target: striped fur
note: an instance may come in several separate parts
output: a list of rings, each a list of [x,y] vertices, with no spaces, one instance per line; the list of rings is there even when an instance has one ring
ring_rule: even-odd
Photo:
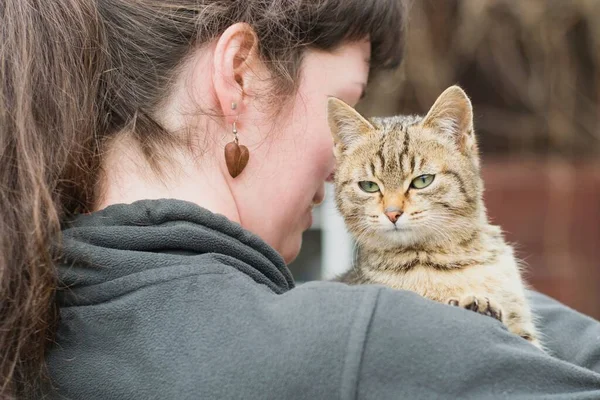
[[[430,299],[471,309],[498,318],[514,333],[542,348],[526,298],[520,269],[511,247],[505,241],[499,228],[489,224],[483,200],[483,184],[480,174],[480,163],[473,127],[471,102],[462,90],[454,85],[441,95],[426,116],[399,116],[366,120],[348,105],[336,99],[329,101],[329,121],[335,143],[337,166],[335,177],[337,206],[357,244],[357,257],[353,268],[337,280],[351,284],[375,283],[412,291]],[[433,183],[425,189],[415,189],[410,186],[412,179],[425,174],[435,175]],[[394,225],[385,215],[384,209],[392,205],[404,212]],[[358,186],[359,181],[373,181],[379,186],[380,192],[367,193]]]

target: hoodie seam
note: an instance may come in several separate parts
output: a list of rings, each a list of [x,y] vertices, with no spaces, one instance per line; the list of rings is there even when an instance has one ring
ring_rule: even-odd
[[[348,339],[346,355],[340,383],[340,398],[344,400],[357,399],[358,395],[359,378],[365,351],[368,336],[372,323],[380,295],[382,289],[378,289],[375,293],[363,297],[363,300],[356,312],[355,317],[350,329],[350,334]],[[357,348],[359,350],[351,350]]]

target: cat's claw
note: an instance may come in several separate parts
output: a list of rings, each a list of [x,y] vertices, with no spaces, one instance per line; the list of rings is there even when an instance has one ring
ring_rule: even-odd
[[[459,306],[459,301],[456,299],[450,299],[449,301],[448,299],[448,304],[452,306]]]
[[[470,295],[469,296],[465,296],[460,299],[454,298],[450,298],[447,302],[447,304],[463,308],[485,315],[492,317],[503,323],[503,315],[502,310],[499,305],[492,301],[487,297]]]

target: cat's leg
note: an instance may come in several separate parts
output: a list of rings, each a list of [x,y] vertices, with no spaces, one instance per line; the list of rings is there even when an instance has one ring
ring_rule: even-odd
[[[467,295],[460,298],[451,298],[447,300],[447,304],[463,308],[485,315],[490,316],[502,322],[504,313],[501,307],[498,303],[486,296],[471,295]]]
[[[508,310],[506,314],[505,323],[510,331],[516,334],[541,349],[544,350],[543,346],[540,340],[539,334],[533,322],[533,319],[528,305],[524,302],[517,302],[516,304],[521,303],[519,307]]]
[[[533,323],[531,313],[528,307],[524,301],[516,303],[521,305],[517,308],[512,308],[508,310],[504,310],[498,303],[486,296],[476,295],[467,295],[460,298],[451,298],[446,302],[450,305],[461,307],[481,314],[493,317],[506,325],[509,331],[521,337],[540,349],[544,350],[543,346],[539,338],[539,335]]]

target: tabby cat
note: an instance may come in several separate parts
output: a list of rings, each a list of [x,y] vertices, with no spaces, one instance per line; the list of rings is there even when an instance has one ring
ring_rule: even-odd
[[[432,300],[472,310],[499,319],[511,331],[541,348],[525,293],[520,271],[512,249],[505,241],[500,228],[489,223],[482,198],[483,184],[480,174],[480,161],[473,126],[473,115],[471,102],[463,90],[453,85],[441,94],[426,116],[399,116],[367,120],[341,100],[330,98],[328,104],[328,120],[334,139],[337,164],[335,176],[336,204],[357,244],[357,256],[355,266],[336,280],[352,284],[376,283],[399,289],[410,290]]]

